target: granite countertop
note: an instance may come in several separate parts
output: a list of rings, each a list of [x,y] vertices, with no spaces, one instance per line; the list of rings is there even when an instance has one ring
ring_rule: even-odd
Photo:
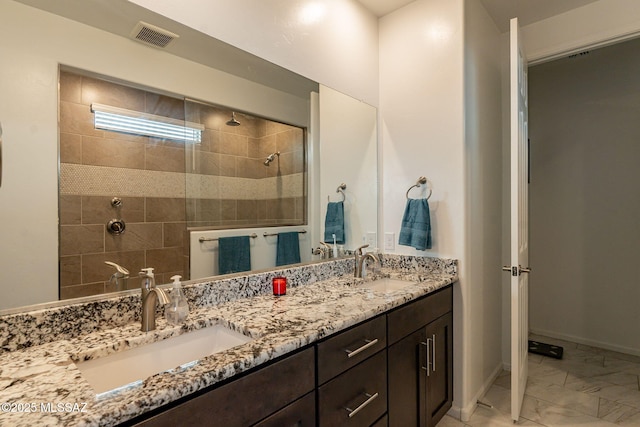
[[[242,298],[210,306],[192,309],[185,325],[169,326],[161,316],[157,320],[157,330],[146,333],[140,331],[138,322],[0,354],[0,425],[23,426],[45,425],[50,426],[113,426],[252,368],[455,282],[457,278],[456,272],[402,272],[384,268],[382,275],[418,282],[399,290],[385,293],[373,291],[362,286],[362,281],[346,275],[289,288],[286,295],[278,297],[265,294]],[[209,326],[219,323],[253,337],[252,341],[181,367],[154,375],[135,385],[97,396],[75,365],[76,361],[91,359]]]

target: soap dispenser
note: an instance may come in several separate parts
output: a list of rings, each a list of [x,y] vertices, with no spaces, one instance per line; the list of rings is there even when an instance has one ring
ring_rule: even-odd
[[[165,317],[168,323],[175,325],[179,325],[185,321],[189,313],[189,309],[187,300],[182,290],[181,285],[181,275],[176,275],[171,277],[173,281],[173,288],[170,294],[170,301],[165,308]]]

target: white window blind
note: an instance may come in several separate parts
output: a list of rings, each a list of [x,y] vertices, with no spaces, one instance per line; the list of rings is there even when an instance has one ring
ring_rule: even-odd
[[[200,143],[204,126],[200,124],[182,121],[177,119],[161,116],[115,107],[95,103],[91,105],[91,109],[94,114],[94,128],[100,129],[175,140],[196,143]]]

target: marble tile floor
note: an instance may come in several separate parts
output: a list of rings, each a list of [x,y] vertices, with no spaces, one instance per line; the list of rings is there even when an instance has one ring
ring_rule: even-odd
[[[527,426],[570,427],[640,427],[640,356],[629,355],[542,336],[533,335],[529,338],[564,347],[564,356],[562,360],[536,355],[529,353],[529,375],[519,422],[515,425]],[[465,423],[448,416],[442,419],[437,427],[488,427],[513,426],[510,415],[510,372],[504,370],[481,400],[493,408],[478,405],[470,420]]]

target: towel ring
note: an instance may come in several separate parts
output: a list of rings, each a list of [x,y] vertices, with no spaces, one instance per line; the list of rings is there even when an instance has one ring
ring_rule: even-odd
[[[416,183],[410,187],[409,188],[406,193],[406,197],[407,201],[409,198],[409,194],[410,190],[414,188],[418,188],[422,185],[427,183],[427,178],[423,176],[421,176]],[[430,197],[432,193],[432,189],[429,189],[429,193],[426,198],[428,200]]]
[[[342,183],[337,187],[336,192],[337,193],[341,193],[342,195],[342,202],[344,202],[346,200],[346,196],[344,192],[344,191],[347,187],[345,183]],[[330,196],[327,197],[328,202],[330,202]]]

